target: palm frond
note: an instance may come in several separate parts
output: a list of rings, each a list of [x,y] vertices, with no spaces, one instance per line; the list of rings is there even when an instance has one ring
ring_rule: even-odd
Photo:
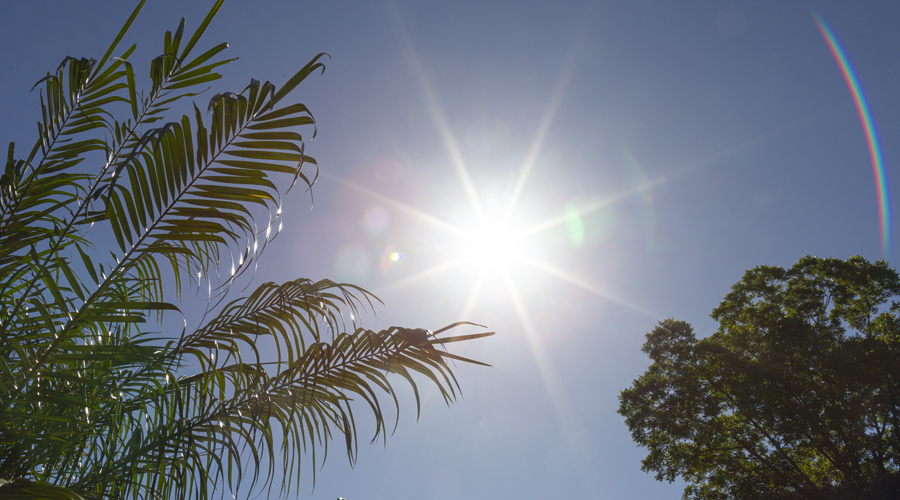
[[[305,152],[304,129],[316,134],[316,122],[306,105],[285,100],[312,73],[325,70],[320,53],[279,87],[253,79],[240,93],[220,92],[190,114],[171,120],[168,112],[178,101],[198,96],[221,76],[215,70],[232,60],[217,57],[228,47],[224,42],[194,56],[196,47],[224,0],[219,0],[188,39],[183,18],[174,32],[165,32],[161,54],[150,61],[150,89],[146,95],[138,91],[131,57],[136,45],[117,51],[145,2],[141,1],[100,59],[69,57],[35,84],[41,106],[37,141],[25,159],[19,159],[11,143],[0,182],[0,496],[31,498],[209,498],[216,491],[275,487],[277,464],[282,463],[282,493],[299,485],[301,458],[311,461],[313,476],[333,440],[338,438],[352,464],[357,456],[356,410],[375,416],[374,440],[387,437],[386,398],[399,418],[399,402],[392,382],[396,374],[412,386],[419,412],[418,374],[429,380],[449,405],[459,388],[446,359],[482,364],[435,347],[490,336],[492,332],[441,338],[425,330],[394,327],[375,332],[358,326],[359,315],[380,301],[370,293],[350,284],[302,279],[261,285],[244,297],[227,300],[232,285],[253,265],[280,229],[281,187],[315,183],[319,164]],[[211,282],[204,320],[192,331],[177,303],[195,276]],[[172,314],[182,319],[184,329],[168,332]],[[115,242],[107,257],[97,247],[107,238]],[[461,322],[442,328],[436,334],[469,323]]]

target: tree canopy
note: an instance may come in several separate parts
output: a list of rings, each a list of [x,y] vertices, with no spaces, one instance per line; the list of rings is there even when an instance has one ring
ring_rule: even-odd
[[[662,321],[647,337],[643,350],[653,362],[644,374],[620,394],[620,408],[635,442],[649,451],[641,467],[659,480],[672,481],[680,477],[687,483],[683,498],[700,500],[777,498],[788,499],[900,498],[900,277],[885,261],[870,262],[860,256],[847,259],[805,257],[790,269],[763,265],[747,272],[711,315],[720,325],[715,333],[699,340],[690,324],[672,319]]]
[[[41,106],[35,145],[22,157],[11,143],[0,183],[0,498],[205,498],[269,487],[286,494],[300,483],[302,458],[311,462],[313,475],[335,437],[352,463],[357,454],[356,410],[374,416],[374,440],[385,436],[390,414],[385,398],[400,411],[393,383],[401,379],[412,387],[418,405],[417,376],[431,381],[447,403],[455,399],[459,387],[446,359],[483,364],[445,351],[443,344],[489,336],[491,332],[449,337],[436,336],[463,323],[435,329],[391,327],[376,332],[360,326],[360,314],[378,299],[355,285],[299,278],[280,283],[262,283],[241,298],[231,290],[243,288],[266,247],[280,231],[282,189],[298,183],[311,188],[319,166],[305,151],[305,133],[315,134],[315,120],[306,106],[287,97],[306,77],[324,69],[320,53],[280,86],[254,79],[240,92],[218,92],[201,105],[188,103],[219,79],[226,42],[199,53],[200,38],[223,3],[218,0],[193,34],[186,33],[184,18],[174,32],[166,32],[159,55],[149,62],[150,89],[139,92],[130,56],[136,47],[118,48],[144,4],[142,0],[100,58],[67,57],[35,85]],[[191,109],[189,115],[171,116],[172,109]],[[193,289],[201,300],[181,298]]]

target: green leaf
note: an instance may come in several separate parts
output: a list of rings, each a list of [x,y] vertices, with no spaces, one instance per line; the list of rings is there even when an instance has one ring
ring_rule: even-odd
[[[197,85],[208,82],[217,80],[222,77],[217,73],[210,73],[202,76],[190,79],[178,81],[177,83],[172,83],[167,86],[167,88],[173,90]]]
[[[308,76],[317,69],[321,68],[324,73],[324,64],[317,62],[324,56],[331,57],[325,53],[321,53],[317,55],[286,82],[280,90],[276,92],[272,98],[272,104],[279,102]]]
[[[189,63],[181,66],[180,74],[183,74],[204,63],[228,47],[228,43],[221,43],[196,58]],[[225,62],[233,61],[237,59],[230,59]],[[216,63],[217,65],[221,63]]]
[[[182,52],[178,59],[179,64],[183,63],[193,48],[199,40],[214,17],[224,2],[224,0],[217,0],[206,17],[194,33]]]
[[[118,44],[127,32],[143,7],[146,0],[141,0],[137,7],[136,7],[115,38],[108,48],[105,54],[100,59],[97,65],[93,76],[97,76],[96,75],[109,59]]]
[[[91,260],[82,249],[81,245],[75,245],[81,257],[87,271],[89,275],[95,284],[99,284],[99,280],[95,270],[93,262]]]
[[[311,117],[302,116],[287,118],[258,123],[248,126],[248,129],[255,130],[267,130],[284,128],[314,124],[314,122]]]

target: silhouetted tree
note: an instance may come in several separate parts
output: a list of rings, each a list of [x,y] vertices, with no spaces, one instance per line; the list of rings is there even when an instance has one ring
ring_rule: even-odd
[[[749,270],[711,315],[720,325],[714,334],[698,341],[690,324],[668,319],[648,334],[643,350],[654,361],[647,371],[620,395],[620,409],[636,443],[650,451],[641,468],[668,482],[680,477],[686,480],[685,499],[789,499],[900,498],[900,308],[900,277],[881,260],[873,264],[858,256],[845,261],[806,257],[790,269],[764,266]]]

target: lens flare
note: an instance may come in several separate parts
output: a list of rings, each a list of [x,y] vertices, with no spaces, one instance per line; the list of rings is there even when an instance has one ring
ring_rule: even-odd
[[[882,162],[881,153],[876,131],[868,105],[856,75],[835,35],[820,14],[812,9],[812,14],[818,28],[829,48],[843,75],[854,101],[865,132],[874,174],[878,199],[881,244],[883,257],[887,256],[890,240],[890,204],[887,178]]]
[[[578,249],[584,245],[585,239],[585,229],[583,219],[580,211],[574,204],[567,204],[564,209],[565,213],[565,226],[570,242],[574,248]]]

